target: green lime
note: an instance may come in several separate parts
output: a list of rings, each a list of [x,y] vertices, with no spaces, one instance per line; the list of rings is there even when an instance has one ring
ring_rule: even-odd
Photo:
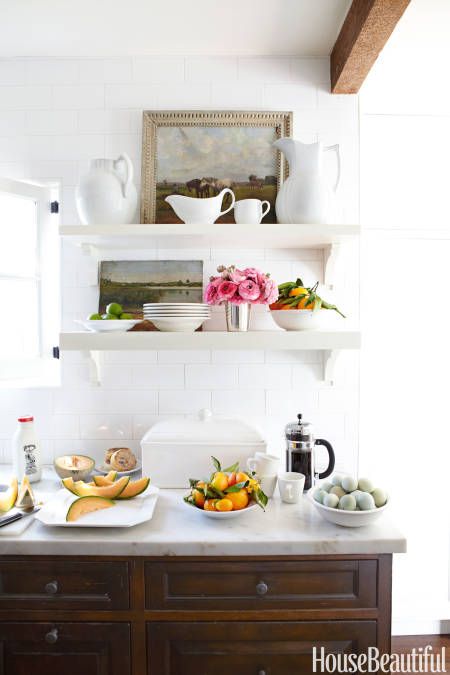
[[[117,317],[121,317],[119,316],[123,313],[123,309],[122,306],[118,303],[114,302],[109,304],[106,308],[106,313],[109,314],[115,315]]]
[[[132,314],[128,313],[122,313],[119,318],[122,320],[131,320],[134,318]]]
[[[102,316],[98,313],[93,313],[95,314],[91,314],[88,318],[88,320],[101,320],[102,318]]]
[[[118,320],[118,316],[115,315],[110,313],[104,313],[101,318],[104,320]]]

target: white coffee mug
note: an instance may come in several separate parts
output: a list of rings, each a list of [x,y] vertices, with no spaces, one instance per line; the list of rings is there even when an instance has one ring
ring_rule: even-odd
[[[261,489],[268,498],[273,497],[277,482],[278,478],[277,475],[266,475],[264,476],[260,476],[260,485]]]
[[[247,199],[236,201],[234,207],[234,216],[236,224],[259,224],[264,217],[269,211],[271,206],[269,200],[262,201],[258,199]],[[265,204],[266,206],[265,210],[262,209]]]
[[[247,467],[251,472],[255,472],[260,477],[264,475],[276,475],[278,470],[280,461],[279,457],[262,452],[257,451],[254,456],[247,459]]]
[[[283,502],[292,504],[298,502],[303,493],[305,480],[305,476],[298,472],[284,472],[279,474],[278,475],[278,485],[281,498]]]

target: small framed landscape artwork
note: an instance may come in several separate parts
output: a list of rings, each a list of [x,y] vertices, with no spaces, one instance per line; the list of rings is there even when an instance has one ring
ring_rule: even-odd
[[[174,302],[201,303],[203,287],[203,261],[180,261],[104,261],[100,263],[99,284],[100,288],[99,313],[104,313],[107,305],[111,302],[117,302],[122,305],[124,312],[131,313],[136,318],[143,318],[143,303]]]
[[[273,145],[278,138],[291,136],[292,112],[249,112],[145,111],[143,119],[143,136],[141,214],[141,223],[177,223],[181,222],[165,198],[171,194],[175,194],[203,199],[216,196],[225,188],[231,188],[237,200],[253,198],[270,201],[270,208],[264,222],[276,222],[274,206],[278,188],[287,175],[287,165]],[[219,218],[218,222],[234,222],[233,210]],[[227,207],[231,198],[229,194],[224,198],[223,209]]]

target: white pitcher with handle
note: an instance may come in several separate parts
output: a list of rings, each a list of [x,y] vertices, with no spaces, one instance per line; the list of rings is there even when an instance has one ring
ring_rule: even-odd
[[[289,176],[282,185],[277,196],[275,208],[278,222],[287,224],[300,223],[322,224],[327,222],[327,216],[332,192],[336,192],[340,179],[340,160],[339,145],[325,146],[319,142],[308,144],[288,138],[282,138],[274,142],[274,146],[284,154],[289,164]],[[335,151],[337,156],[337,177],[334,185],[331,189],[324,176],[323,167],[323,157],[324,151]]]
[[[133,222],[137,205],[137,191],[133,181],[134,174],[132,162],[127,153],[122,153],[116,160],[108,159],[95,159],[91,160],[89,172],[82,177],[76,190],[76,203],[79,216],[82,223],[87,225],[92,224],[128,224]]]

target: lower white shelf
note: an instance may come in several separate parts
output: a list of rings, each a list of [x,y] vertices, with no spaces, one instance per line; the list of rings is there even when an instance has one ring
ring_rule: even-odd
[[[170,332],[113,332],[109,333],[65,332],[60,334],[59,350],[86,350],[90,351],[119,350],[152,350],[189,349],[252,350],[259,349],[282,350],[327,350],[360,349],[360,332],[356,330],[315,330],[313,331],[255,331],[243,332],[201,331],[192,333]]]

